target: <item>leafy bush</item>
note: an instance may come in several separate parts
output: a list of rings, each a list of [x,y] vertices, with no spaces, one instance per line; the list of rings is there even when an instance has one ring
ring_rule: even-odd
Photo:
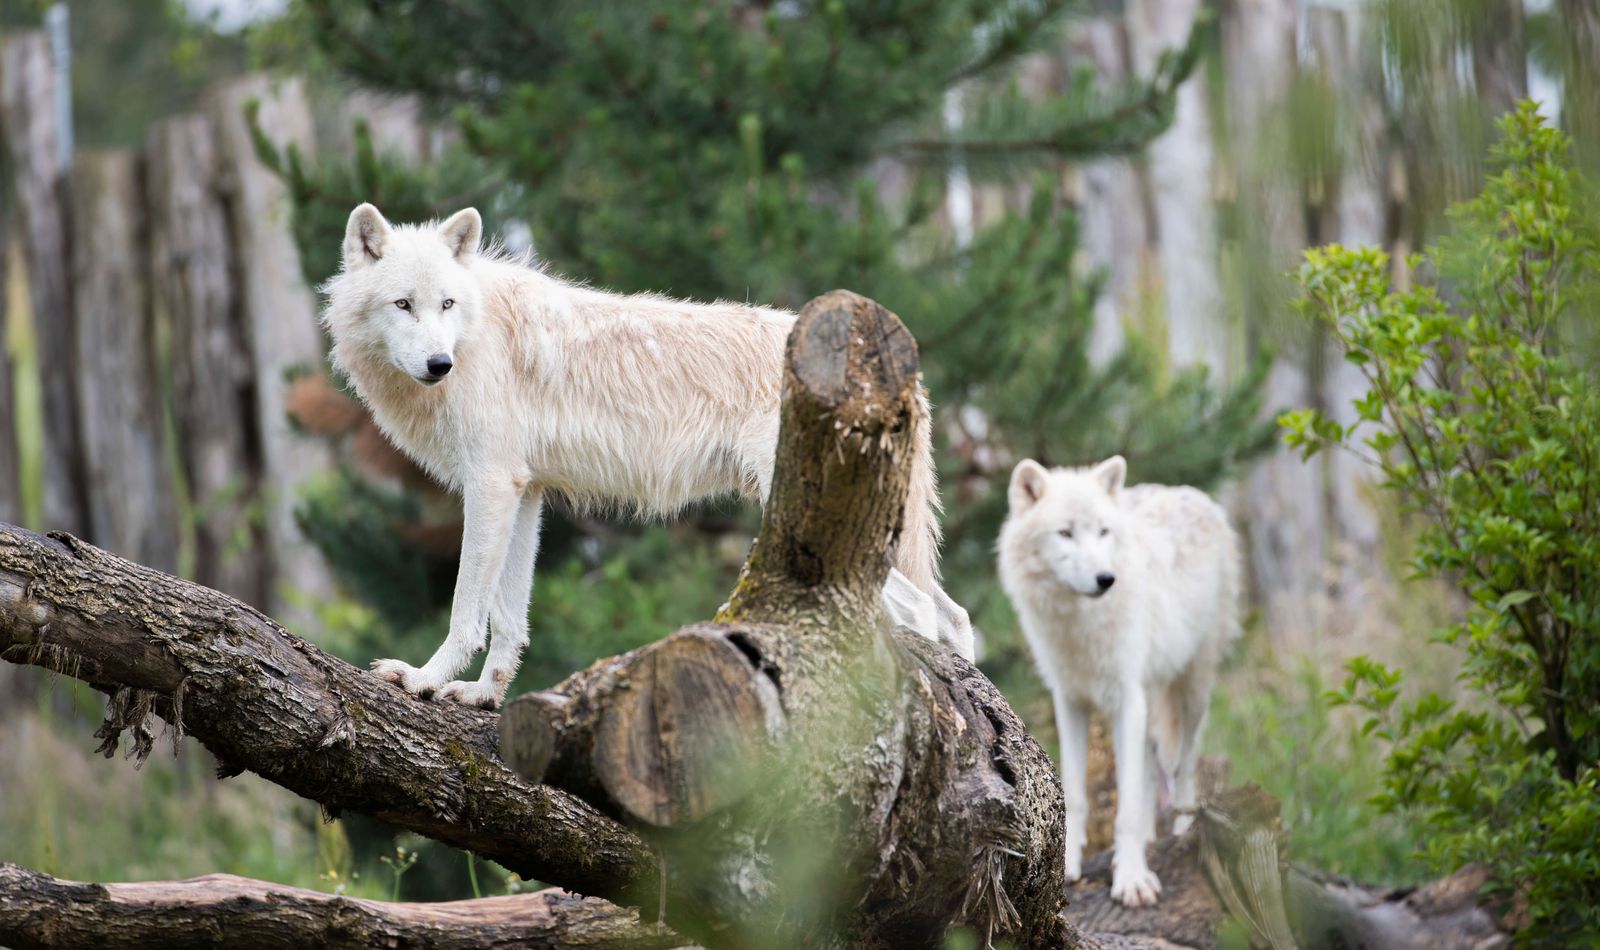
[[[1502,122],[1502,139],[1490,155],[1496,171],[1480,196],[1452,210],[1453,235],[1410,267],[1420,273],[1431,264],[1434,279],[1407,289],[1392,286],[1388,256],[1376,250],[1331,247],[1310,251],[1298,275],[1304,313],[1322,322],[1371,385],[1355,405],[1359,421],[1347,427],[1311,409],[1284,415],[1288,441],[1309,455],[1331,446],[1369,455],[1385,482],[1424,523],[1413,561],[1418,574],[1450,578],[1472,599],[1469,614],[1437,635],[1465,651],[1460,680],[1479,701],[1465,706],[1431,693],[1403,699],[1401,673],[1367,657],[1353,661],[1339,699],[1367,710],[1366,731],[1390,743],[1380,806],[1420,814],[1428,831],[1424,855],[1441,869],[1482,861],[1523,922],[1525,941],[1600,939],[1600,446],[1600,390],[1592,373],[1572,360],[1570,341],[1593,314],[1593,282],[1600,260],[1583,184],[1569,164],[1566,138],[1526,103]]]

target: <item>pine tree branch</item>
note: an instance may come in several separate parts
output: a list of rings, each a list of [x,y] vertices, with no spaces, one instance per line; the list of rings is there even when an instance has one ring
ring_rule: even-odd
[[[66,535],[42,536],[0,522],[0,659],[44,667],[84,681],[111,695],[101,750],[110,756],[125,732],[133,738],[132,754],[142,758],[154,747],[153,714],[200,740],[232,772],[248,769],[315,801],[334,814],[347,808],[479,854],[523,875],[594,895],[617,896],[633,886],[654,887],[655,859],[636,835],[566,792],[527,783],[500,763],[495,714],[451,704],[422,701],[318,649],[247,605],[217,592],[133,563]]]
[[[1041,102],[1030,102],[1018,93],[985,97],[983,108],[961,131],[947,136],[906,139],[891,147],[906,159],[927,164],[962,160],[975,174],[996,160],[1050,157],[1058,158],[1099,157],[1136,152],[1167,129],[1173,120],[1177,90],[1189,78],[1199,61],[1213,17],[1198,16],[1183,46],[1163,53],[1149,78],[1110,96],[1094,92],[1083,75],[1065,92]]]

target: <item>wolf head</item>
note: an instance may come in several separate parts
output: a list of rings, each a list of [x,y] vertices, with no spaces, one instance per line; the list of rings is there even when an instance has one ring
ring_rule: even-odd
[[[1015,467],[1009,489],[1010,513],[1006,523],[1004,543],[1050,572],[1061,584],[1078,593],[1097,598],[1111,589],[1116,580],[1115,552],[1125,522],[1117,499],[1125,481],[1126,465],[1122,456],[1115,456],[1087,469],[1047,469],[1029,458]]]
[[[454,367],[456,345],[475,323],[481,306],[478,284],[471,272],[482,234],[482,221],[475,208],[460,210],[439,226],[392,226],[372,204],[363,203],[349,217],[343,245],[343,271],[326,286],[330,301],[325,317],[342,363],[357,354],[384,360],[423,385],[433,386],[445,378]]]

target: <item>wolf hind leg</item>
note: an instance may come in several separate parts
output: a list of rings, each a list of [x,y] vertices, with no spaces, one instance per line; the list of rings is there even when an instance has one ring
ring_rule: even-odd
[[[1196,771],[1214,678],[1212,666],[1203,656],[1168,689],[1168,701],[1173,708],[1177,735],[1173,772],[1174,834],[1181,834],[1191,826],[1196,802]]]

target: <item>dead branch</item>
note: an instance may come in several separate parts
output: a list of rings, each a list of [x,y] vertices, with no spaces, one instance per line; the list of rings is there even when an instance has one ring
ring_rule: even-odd
[[[483,950],[487,948],[541,948],[545,950],[666,950],[682,945],[682,940],[662,925],[641,923],[638,914],[596,898],[583,898],[553,888],[533,893],[440,903],[393,903],[352,898],[221,874],[178,881],[100,884],[69,882],[10,864],[0,864],[0,944],[20,950],[50,950],[91,946],[107,950],[241,948],[293,948],[322,946],[427,948],[431,950]]]

